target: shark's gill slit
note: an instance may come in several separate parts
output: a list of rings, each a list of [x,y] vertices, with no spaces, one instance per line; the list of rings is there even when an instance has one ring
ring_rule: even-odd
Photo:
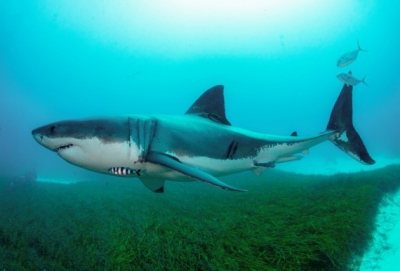
[[[233,157],[235,154],[238,148],[238,142],[235,140],[233,140],[229,145],[227,150],[226,152],[225,159],[233,159]]]

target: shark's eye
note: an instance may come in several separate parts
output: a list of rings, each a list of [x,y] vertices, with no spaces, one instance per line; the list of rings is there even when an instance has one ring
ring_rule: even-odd
[[[50,130],[53,134],[54,132],[56,127],[55,126],[54,124],[53,126],[51,126]]]

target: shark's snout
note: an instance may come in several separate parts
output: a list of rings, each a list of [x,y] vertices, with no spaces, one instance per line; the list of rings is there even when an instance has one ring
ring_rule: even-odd
[[[34,139],[41,145],[53,151],[55,151],[52,140],[49,140],[48,129],[49,131],[48,126],[43,126],[32,130],[32,132],[31,132]]]
[[[31,131],[32,135],[36,141],[40,143],[41,139],[42,141],[43,136],[43,135],[44,134],[40,133],[39,128],[37,128]]]

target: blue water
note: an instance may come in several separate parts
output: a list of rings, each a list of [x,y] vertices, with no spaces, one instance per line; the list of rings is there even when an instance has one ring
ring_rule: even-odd
[[[294,130],[303,135],[324,131],[331,108],[342,86],[336,75],[351,70],[357,78],[365,77],[369,87],[361,84],[354,88],[354,124],[364,141],[372,157],[400,158],[399,125],[400,78],[398,74],[398,64],[400,57],[399,6],[389,1],[310,1],[300,4],[295,1],[257,1],[250,3],[243,1],[134,1],[121,1],[89,3],[69,1],[3,1],[0,5],[0,111],[0,124],[1,172],[13,173],[33,167],[44,172],[61,173],[79,170],[63,162],[53,154],[43,149],[31,138],[30,131],[34,128],[57,120],[102,115],[127,113],[142,114],[182,114],[203,91],[216,84],[225,84],[226,114],[233,125],[263,133],[288,135]],[[367,52],[360,52],[356,61],[347,67],[337,69],[336,60],[342,53],[357,49],[357,39]],[[315,158],[338,157],[351,160],[326,142],[317,148],[312,154]]]
[[[71,176],[78,179],[97,175],[70,165],[35,142],[30,131],[39,126],[59,120],[102,115],[123,114],[183,114],[202,92],[218,83],[225,86],[226,115],[233,125],[262,133],[288,135],[295,130],[303,136],[324,131],[334,102],[342,86],[336,75],[351,70],[358,79],[365,77],[369,87],[361,84],[354,88],[354,123],[372,157],[376,159],[377,165],[400,158],[400,78],[399,74],[400,46],[400,5],[393,1],[283,1],[90,1],[19,1],[0,2],[0,172],[5,175],[17,175],[33,169],[39,174],[60,178]],[[316,161],[329,162],[329,170],[359,167],[358,163],[338,150],[328,142],[314,148],[306,158],[296,164],[297,171],[318,172]],[[336,59],[345,52],[357,49],[357,40],[367,52],[360,52],[355,62],[343,68],[336,67]]]

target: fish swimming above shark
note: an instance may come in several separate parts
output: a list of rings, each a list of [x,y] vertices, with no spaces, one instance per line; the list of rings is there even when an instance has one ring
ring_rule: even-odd
[[[218,177],[250,170],[259,176],[265,169],[273,167],[278,163],[294,161],[302,158],[309,148],[325,141],[330,141],[359,162],[370,165],[375,163],[369,154],[362,140],[352,124],[352,86],[344,85],[332,111],[325,131],[311,136],[299,136],[296,131],[289,136],[280,136],[257,133],[231,126],[225,114],[223,86],[217,85],[204,92],[193,104],[184,115],[173,116],[167,115],[129,115],[60,121],[34,129],[31,134],[38,143],[51,150],[70,163],[89,170],[115,176],[139,178],[147,188],[158,193],[164,192],[165,180],[178,181],[200,181],[226,190],[237,191],[247,191],[229,185],[219,180]]]
[[[367,87],[368,85],[365,81],[365,77],[361,80],[358,79],[352,75],[351,71],[348,73],[341,73],[337,75],[337,78],[342,82],[348,86],[355,86],[361,83],[365,84]]]
[[[359,51],[362,51],[367,52],[367,50],[362,49],[360,46],[358,41],[357,40],[358,49],[344,53],[343,55],[338,58],[337,63],[337,67],[344,67],[352,63],[357,59]]]

